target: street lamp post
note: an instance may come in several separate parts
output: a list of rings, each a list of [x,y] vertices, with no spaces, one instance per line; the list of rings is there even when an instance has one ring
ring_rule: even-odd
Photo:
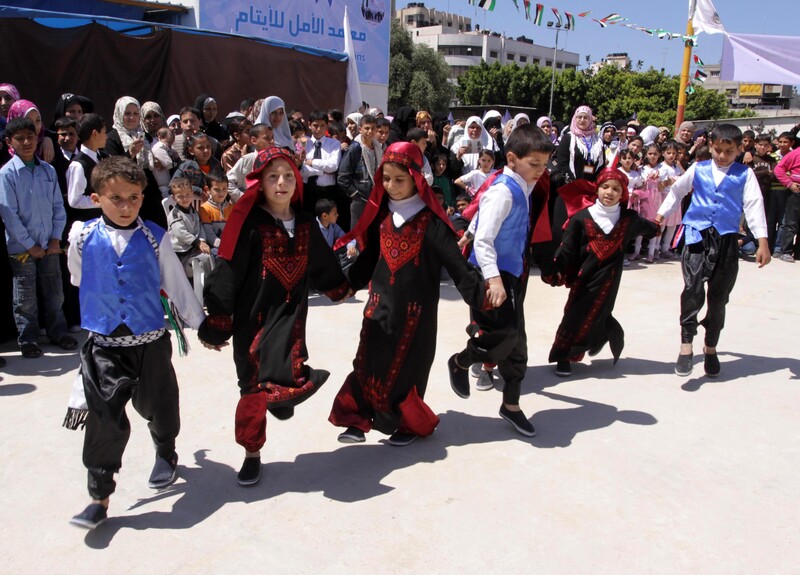
[[[554,49],[554,54],[552,62],[552,73],[551,82],[550,99],[548,117],[552,119],[552,114],[554,94],[555,75],[556,71],[557,53],[558,40],[559,34],[562,24],[560,23],[555,23],[556,33]],[[547,23],[548,28],[552,28],[555,24],[549,20]]]

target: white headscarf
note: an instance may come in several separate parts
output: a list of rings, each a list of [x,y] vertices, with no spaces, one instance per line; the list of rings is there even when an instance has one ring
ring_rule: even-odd
[[[364,115],[358,112],[354,112],[346,116],[345,121],[345,126],[347,130],[348,135],[351,139],[355,139],[359,134],[360,131],[359,128],[360,121],[363,116]],[[355,123],[355,128],[352,134],[348,128],[347,121],[349,120]]]
[[[287,117],[285,104],[283,100],[276,96],[268,96],[264,101],[260,111],[256,120],[256,124],[261,123],[272,126],[269,116],[273,112],[279,108],[284,108],[284,114],[282,122],[277,128],[273,126],[274,142],[276,146],[289,148],[293,150],[295,146],[291,133]]]
[[[139,103],[134,97],[124,96],[117,100],[114,110],[113,117],[113,127],[117,132],[119,136],[125,152],[128,152],[133,141],[139,138],[143,138],[144,142],[144,146],[136,157],[137,163],[143,167],[149,167],[150,144],[144,136],[145,132],[139,123],[134,129],[128,129],[124,127],[124,112],[129,105],[133,104],[139,109],[141,117],[141,107]]]
[[[476,124],[481,128],[481,132],[478,138],[481,146],[481,150],[486,149],[492,150],[496,154],[498,150],[496,142],[485,128],[481,119],[477,116],[470,116],[466,122],[464,132],[464,138],[468,137],[468,132],[469,128],[472,124]],[[477,169],[480,152],[476,153],[465,153],[461,158],[464,165],[463,172],[465,174],[472,170]],[[452,146],[451,151],[456,155],[461,145],[461,139],[457,139]]]
[[[487,121],[489,119],[494,117],[501,118],[502,120],[502,115],[496,110],[488,110],[484,115],[482,121],[481,119],[482,124],[481,125]]]
[[[643,129],[639,135],[642,137],[645,146],[649,145],[655,142],[660,133],[658,127],[649,125]]]

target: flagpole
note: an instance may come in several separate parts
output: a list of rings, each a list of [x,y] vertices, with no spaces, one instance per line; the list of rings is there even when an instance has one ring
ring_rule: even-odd
[[[687,38],[685,43],[682,72],[681,71],[678,99],[675,128],[674,134],[677,135],[678,128],[684,120],[684,115],[687,97],[686,90],[688,85],[693,41]],[[689,17],[687,22],[686,35],[689,38],[694,35],[694,32],[692,20],[696,5],[696,0],[690,0],[690,6]]]

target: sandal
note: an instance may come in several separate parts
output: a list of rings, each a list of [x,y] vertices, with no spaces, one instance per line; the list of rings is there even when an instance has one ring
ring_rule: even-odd
[[[53,342],[55,345],[64,350],[73,350],[79,345],[76,339],[68,335],[62,335],[58,340]]]
[[[29,343],[27,344],[22,344],[20,348],[21,350],[21,354],[24,358],[33,359],[41,357],[42,351],[37,344],[33,343]]]

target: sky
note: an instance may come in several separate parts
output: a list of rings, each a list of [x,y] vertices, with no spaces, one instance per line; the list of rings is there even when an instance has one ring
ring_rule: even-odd
[[[634,66],[639,59],[644,61],[643,70],[652,67],[658,69],[664,68],[667,74],[679,74],[682,66],[683,44],[680,39],[662,40],[639,31],[616,25],[602,28],[590,18],[600,19],[612,13],[618,13],[632,23],[647,28],[660,28],[676,33],[685,34],[688,15],[688,0],[664,0],[659,3],[652,0],[632,0],[613,2],[594,0],[537,0],[546,7],[542,27],[537,26],[524,18],[524,2],[519,0],[520,12],[516,10],[513,0],[496,0],[495,10],[490,12],[470,5],[468,0],[414,0],[423,2],[426,7],[470,17],[473,24],[514,37],[525,35],[539,45],[553,46],[556,32],[545,27],[547,22],[556,20],[551,8],[570,12],[576,19],[575,31],[559,33],[558,48],[579,53],[582,69],[589,54],[593,63],[611,53],[627,52]],[[729,33],[800,36],[798,0],[771,0],[762,3],[750,2],[746,4],[739,0],[712,0],[723,25]],[[722,51],[722,35],[700,34],[694,51],[705,64],[720,63]],[[409,0],[396,0],[396,9],[407,6]],[[592,10],[586,18],[579,18],[576,14]],[[531,12],[535,12],[536,0],[531,0]]]

